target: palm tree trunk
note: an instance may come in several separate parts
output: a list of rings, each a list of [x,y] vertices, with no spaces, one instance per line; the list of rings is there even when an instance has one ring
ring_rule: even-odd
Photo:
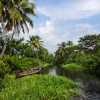
[[[4,46],[0,55],[1,57],[4,56],[5,50],[6,52],[7,43],[5,42]],[[14,36],[14,31],[11,37],[11,41],[12,40]]]
[[[5,44],[0,55],[1,57],[4,56],[5,50],[6,52],[6,46],[8,45]]]
[[[6,43],[4,43],[4,46],[0,55],[2,57],[3,56],[6,49]],[[3,30],[2,34],[5,34],[4,24],[3,20],[3,16],[2,18],[2,30]]]
[[[5,55],[4,54],[6,50],[7,45],[6,41],[4,41],[4,45],[2,51],[0,55],[1,57]],[[2,34],[5,34],[6,32],[4,27],[3,16],[2,18],[2,27],[3,31]],[[11,41],[13,39],[14,33],[14,31],[11,37]]]

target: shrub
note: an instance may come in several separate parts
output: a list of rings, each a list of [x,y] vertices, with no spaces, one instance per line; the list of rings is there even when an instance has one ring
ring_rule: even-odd
[[[33,59],[33,66],[41,66],[42,68],[43,62],[39,59]]]
[[[3,78],[4,78],[5,75],[11,71],[11,69],[8,63],[7,62],[6,56],[1,58],[0,59],[0,77]]]
[[[10,65],[10,67],[11,65],[13,70],[20,69],[26,69],[32,67],[42,66],[43,64],[43,62],[39,59],[37,59],[29,57],[23,57],[14,56],[10,57],[8,61]]]
[[[5,86],[3,80],[6,74],[10,73],[11,71],[11,69],[8,63],[7,62],[8,56],[3,56],[5,57],[1,57],[0,60],[0,92],[4,87]]]

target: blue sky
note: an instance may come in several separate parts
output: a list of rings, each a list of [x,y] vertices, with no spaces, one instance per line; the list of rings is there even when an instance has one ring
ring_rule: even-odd
[[[80,37],[87,34],[99,34],[100,30],[100,0],[35,0],[36,10],[36,16],[32,18],[34,22],[34,29],[30,28],[30,32],[28,36],[26,35],[25,34],[26,38],[30,35],[38,35],[42,38],[44,42],[44,46],[48,48],[50,50],[48,51],[54,52],[57,47],[57,44],[63,42],[61,41],[66,41],[71,40],[76,43],[78,43],[77,42],[79,38]],[[31,0],[32,2],[34,1],[32,0]]]

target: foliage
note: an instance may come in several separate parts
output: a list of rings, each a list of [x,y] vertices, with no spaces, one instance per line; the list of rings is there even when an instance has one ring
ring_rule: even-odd
[[[75,88],[77,88],[76,84],[72,81],[66,78],[58,76],[56,77],[45,75],[33,75],[35,76],[30,76],[22,78],[15,80],[15,79],[11,77],[7,77],[5,80],[5,87],[6,85],[5,90],[4,88],[0,94],[0,99],[3,100],[70,100],[70,97],[73,96],[78,95],[77,89]]]
[[[11,71],[11,69],[7,61],[8,57],[9,56],[3,56],[5,57],[0,57],[0,91],[1,91],[3,87],[4,89],[4,84],[3,79],[5,78],[6,74],[10,73]]]
[[[91,53],[95,52],[99,45],[100,48],[100,35],[94,35],[96,34],[92,35],[87,35],[81,38],[80,37],[79,43],[80,49],[82,49],[84,51],[90,53],[88,52],[93,52]]]
[[[67,64],[63,65],[64,68],[71,71],[83,71],[84,69],[85,68],[80,65],[75,63],[69,63],[71,64]]]
[[[9,65],[10,64],[8,64],[6,59],[8,58],[5,57],[1,57],[0,60],[0,78],[4,78],[5,75],[11,71],[11,69]]]
[[[46,63],[44,60],[44,62],[40,59],[31,57],[27,57],[17,56],[10,56],[8,60],[7,58],[9,66],[12,68],[12,72],[13,70],[22,69],[27,69],[33,67],[47,67],[51,64],[50,63]]]
[[[26,29],[29,33],[29,24],[32,28],[33,27],[33,23],[30,16],[29,15],[35,16],[35,13],[34,8],[35,8],[34,4],[29,2],[29,0],[8,0],[10,1],[4,0],[0,0],[0,21],[1,27],[0,25],[2,36],[2,38],[6,36],[6,37],[10,37],[12,41],[12,37],[13,38],[15,34],[19,34],[21,32],[25,33],[25,31]],[[7,43],[5,39],[5,41],[3,47],[2,46],[1,56],[3,56],[5,52],[7,44],[5,43]],[[10,32],[8,31],[13,32],[9,34],[9,35],[5,33],[8,32]]]
[[[29,41],[28,42],[31,46],[33,49],[37,49],[38,50],[42,45],[43,40],[42,42],[41,39],[39,36],[31,36]]]
[[[70,56],[74,51],[76,48],[77,50],[77,46],[73,45],[73,42],[72,41],[68,41],[66,44],[66,42],[62,42],[59,46],[56,52],[55,53],[55,59],[54,63],[58,65],[60,65],[66,63],[67,60],[69,60]]]
[[[54,63],[57,65],[63,64],[64,63],[67,56],[66,48],[66,44],[67,43],[63,42],[60,44],[57,45],[59,46],[57,51],[55,53],[55,59]]]
[[[13,69],[17,70],[15,69],[24,69],[32,67],[36,67],[42,65],[42,62],[38,59],[31,58],[27,57],[16,56],[12,56],[12,58],[11,56],[9,60],[10,64],[9,62],[10,66],[16,67]]]
[[[0,80],[0,93],[1,91],[4,87],[3,79],[1,77]]]
[[[28,27],[27,23],[29,23],[32,27],[33,25],[32,21],[28,15],[33,15],[33,16],[35,15],[34,10],[34,4],[29,2],[28,0],[13,0],[15,1],[11,0],[8,1],[0,0],[0,18],[3,20],[0,20],[0,23],[4,22],[5,23],[4,28],[5,30],[9,31],[13,30],[14,27],[14,32],[19,33],[22,29],[23,33],[25,28],[28,29]]]
[[[54,58],[53,54],[49,53],[48,49],[47,49],[43,47],[42,46],[38,52],[39,56],[38,54],[38,58],[42,60],[44,62],[48,63],[52,63]]]
[[[72,44],[72,42],[70,41],[66,43],[67,42],[62,42],[60,46],[60,48],[59,46],[55,54],[55,62],[58,64],[65,65],[75,63],[84,67],[88,73],[92,73],[93,75],[97,75],[99,78],[100,74],[99,75],[100,71],[100,59],[99,61],[100,53],[100,35],[95,35],[96,34],[92,35],[87,35],[83,37],[81,37],[77,45]],[[70,46],[67,45],[69,44]],[[73,69],[74,71],[74,68]]]
[[[23,38],[17,39],[13,39],[11,40],[10,38],[6,38],[6,43],[7,41],[6,46],[7,44],[5,54],[11,55],[15,55],[22,54],[22,51],[24,51],[23,48],[24,50],[25,46],[23,42],[25,40]],[[0,45],[3,47],[4,44]],[[0,41],[3,42],[4,42],[4,40]]]

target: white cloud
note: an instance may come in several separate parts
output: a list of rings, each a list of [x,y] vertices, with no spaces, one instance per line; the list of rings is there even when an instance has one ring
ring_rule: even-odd
[[[46,47],[49,48],[49,49],[51,52],[56,48],[54,48],[56,45],[60,40],[58,37],[56,30],[57,30],[56,27],[52,21],[48,20],[47,20],[44,25],[41,26],[37,28],[38,32],[38,35],[40,35],[40,37],[44,40],[45,44]]]
[[[62,42],[65,41],[71,40],[75,42],[76,43],[79,38],[80,37],[84,35],[89,34],[95,33],[97,32],[94,26],[90,24],[86,23],[82,23],[78,24],[75,25],[70,27],[71,28],[66,28],[66,31],[65,29],[63,34],[62,32],[61,34],[57,32],[58,30],[58,28],[54,22],[50,20],[47,20],[44,25],[43,25],[36,27],[32,30],[31,29],[31,34],[32,32],[34,36],[36,34],[38,35],[43,39],[44,43],[44,44],[49,50],[50,51],[52,52],[55,51],[56,47],[57,49],[57,44]]]
[[[69,4],[69,7],[67,1],[60,5],[59,4],[57,5],[52,6],[52,5],[50,6],[42,5],[38,7],[37,6],[37,11],[40,13],[44,14],[46,16],[50,17],[51,19],[60,20],[71,20],[84,18],[95,15],[96,14],[100,13],[100,0],[77,0],[71,4]],[[62,1],[63,3],[63,0]]]
[[[74,33],[76,33],[78,35],[82,33],[86,33],[85,34],[92,32],[90,33],[94,33],[97,32],[95,28],[96,27],[88,23],[79,23],[69,29],[69,32]]]

